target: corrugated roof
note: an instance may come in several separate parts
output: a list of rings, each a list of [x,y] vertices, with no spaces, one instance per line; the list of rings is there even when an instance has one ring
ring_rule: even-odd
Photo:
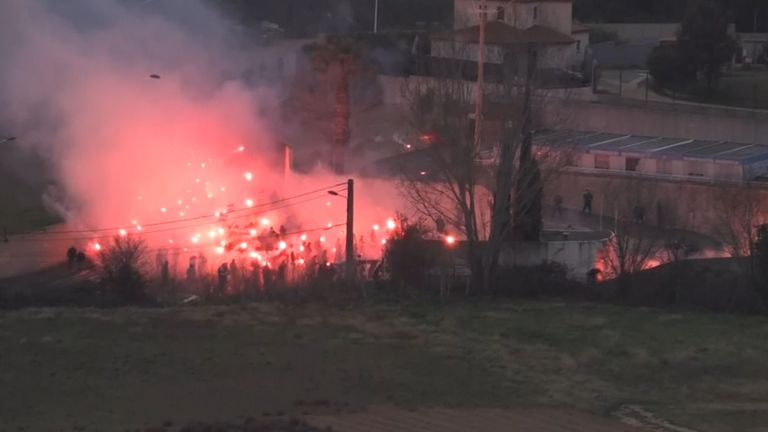
[[[486,43],[490,45],[514,45],[537,44],[570,44],[574,43],[574,39],[570,36],[558,32],[549,28],[537,25],[522,30],[499,21],[491,21],[486,24]],[[449,40],[467,43],[479,43],[479,25],[475,25],[468,27],[446,32],[436,33],[431,36],[433,40]]]
[[[576,33],[589,32],[591,31],[591,28],[584,25],[577,21],[572,22],[572,33]]]
[[[699,159],[728,162],[735,162],[746,165],[764,161],[768,161],[768,145],[702,140],[696,140],[674,137],[656,137],[588,132],[580,132],[565,130],[537,131],[534,137],[535,144],[542,146],[569,147],[575,150],[591,153],[603,153],[638,156],[656,159]]]

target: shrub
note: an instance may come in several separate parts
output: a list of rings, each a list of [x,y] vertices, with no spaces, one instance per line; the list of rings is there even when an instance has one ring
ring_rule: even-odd
[[[544,262],[535,266],[522,266],[500,269],[497,278],[497,294],[504,297],[538,298],[549,297],[570,298],[580,300],[587,300],[590,296],[584,286],[569,278],[568,267],[556,262]]]
[[[427,270],[435,264],[435,257],[429,240],[424,237],[429,232],[421,223],[404,227],[392,237],[387,246],[384,257],[386,270],[390,276],[390,280],[401,287],[415,287],[424,283]]]
[[[752,264],[755,274],[754,283],[757,290],[764,302],[768,302],[768,225],[764,224],[758,227],[757,234],[757,238],[753,245],[752,256]]]
[[[647,61],[647,66],[650,74],[653,78],[655,85],[660,88],[678,88],[686,82],[695,81],[696,74],[695,70],[681,58],[676,45],[662,45],[655,48],[651,53]]]
[[[146,300],[146,292],[147,280],[143,273],[146,266],[147,246],[143,239],[130,236],[115,236],[111,244],[103,248],[99,254],[99,263],[104,274],[108,288],[124,300],[130,302],[138,302]]]

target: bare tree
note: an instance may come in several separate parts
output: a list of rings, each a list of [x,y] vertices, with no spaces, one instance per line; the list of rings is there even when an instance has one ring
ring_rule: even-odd
[[[763,222],[761,217],[758,193],[760,193],[748,184],[737,188],[726,186],[721,187],[715,192],[714,207],[714,233],[724,244],[731,255],[735,257],[749,256],[756,234],[756,229]]]
[[[148,265],[147,259],[147,244],[142,238],[130,236],[115,236],[110,244],[102,248],[99,254],[99,264],[104,273],[106,282],[123,298],[130,301],[139,301],[144,299],[146,283],[145,273]]]
[[[613,212],[612,220],[608,221],[608,226],[612,226],[612,235],[609,242],[608,259],[611,276],[617,277],[647,269],[654,264],[659,264],[664,259],[665,239],[661,227],[653,226],[652,220],[648,215],[648,210],[655,207],[657,203],[656,183],[651,180],[639,178],[631,180],[622,179],[608,185],[604,191],[605,206]]]
[[[515,224],[528,223],[524,240],[537,240],[541,229],[541,203],[542,187],[541,174],[532,147],[534,97],[532,80],[537,63],[529,58],[526,77],[507,76],[504,84],[482,86],[483,90],[498,100],[497,106],[501,106],[501,137],[498,142],[490,142],[485,135],[475,137],[477,115],[471,118],[474,84],[460,79],[416,79],[404,88],[404,97],[411,107],[411,116],[415,130],[429,130],[435,133],[437,138],[433,146],[420,151],[425,169],[402,169],[406,174],[403,192],[416,213],[435,221],[441,220],[451,225],[466,237],[467,258],[472,276],[472,289],[489,292],[495,280],[495,275],[504,241],[509,239]],[[457,69],[453,75],[448,71],[442,71],[441,76],[461,76]],[[489,153],[494,155],[490,164],[481,164]],[[531,208],[539,210],[531,215]],[[462,54],[453,58],[466,58]]]

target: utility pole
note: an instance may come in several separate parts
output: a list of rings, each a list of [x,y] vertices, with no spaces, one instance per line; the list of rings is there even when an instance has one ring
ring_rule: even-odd
[[[481,136],[482,132],[483,108],[484,99],[483,95],[484,81],[484,60],[485,40],[487,13],[487,6],[485,0],[480,0],[480,17],[479,26],[478,49],[477,62],[478,60],[477,77],[476,100],[475,123],[474,139],[475,151],[479,148],[482,140]]]
[[[355,262],[354,239],[354,179],[349,179],[347,183],[347,201],[346,224],[346,265],[345,274],[347,282],[354,282],[355,276]]]
[[[374,33],[378,33],[378,24],[379,4],[379,0],[375,0],[374,13],[374,30],[373,28]]]

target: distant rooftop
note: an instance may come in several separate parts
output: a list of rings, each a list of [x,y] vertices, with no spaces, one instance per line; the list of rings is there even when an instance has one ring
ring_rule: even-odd
[[[768,160],[768,145],[718,141],[695,140],[686,138],[646,136],[563,130],[541,130],[536,132],[534,139],[536,145],[571,149],[589,153],[600,154],[622,155],[658,159],[672,159],[726,161],[747,165]]]
[[[490,45],[498,45],[502,46],[513,45],[538,44],[571,44],[575,42],[572,37],[543,26],[535,25],[526,29],[520,29],[499,21],[491,21],[486,24],[486,37],[485,42]],[[446,40],[467,43],[478,43],[479,39],[479,25],[472,26],[451,31],[432,34],[432,40]]]

